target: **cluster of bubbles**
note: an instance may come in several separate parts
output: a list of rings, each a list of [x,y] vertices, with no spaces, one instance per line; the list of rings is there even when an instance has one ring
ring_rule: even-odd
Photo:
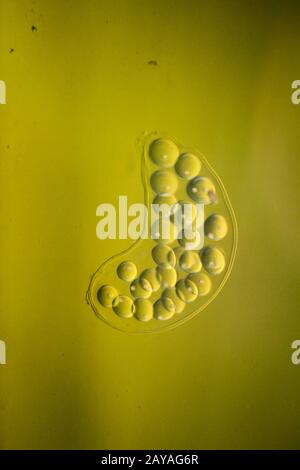
[[[121,262],[117,268],[117,276],[129,286],[129,295],[124,295],[118,292],[116,288],[110,285],[102,285],[98,291],[98,300],[102,306],[110,308],[120,317],[125,319],[134,318],[142,322],[147,322],[153,319],[160,320],[168,320],[175,315],[183,312],[187,304],[194,302],[197,298],[207,296],[212,288],[212,277],[221,273],[225,268],[225,257],[223,251],[214,245],[205,246],[200,250],[187,250],[187,241],[183,235],[178,240],[175,229],[168,240],[158,239],[152,251],[152,258],[156,267],[146,269],[139,274],[135,263],[129,260]],[[201,167],[201,161],[197,156],[191,153],[180,153],[176,144],[168,139],[155,139],[149,147],[149,157],[158,168],[151,176],[150,184],[155,194],[153,200],[155,204],[167,204],[176,208],[180,205],[188,203],[200,203],[205,205],[216,204],[218,199],[213,181],[208,177],[200,175]],[[213,213],[204,221],[204,236],[211,241],[218,242],[226,236],[228,228],[224,215]],[[186,193],[190,201],[178,201],[175,195],[180,180],[186,181]],[[151,295],[159,292],[160,296],[155,302],[151,301]],[[177,243],[177,246],[170,247]]]

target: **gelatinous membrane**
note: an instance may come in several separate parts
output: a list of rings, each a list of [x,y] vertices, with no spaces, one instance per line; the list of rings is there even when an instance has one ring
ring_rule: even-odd
[[[97,316],[113,327],[126,332],[145,333],[163,330],[179,325],[202,311],[219,293],[227,280],[232,268],[237,244],[237,227],[234,214],[226,192],[220,179],[203,156],[197,150],[181,144],[171,137],[154,132],[142,136],[138,141],[138,150],[142,155],[142,172],[145,191],[145,202],[151,215],[150,204],[168,204],[170,208],[168,215],[174,221],[176,211],[186,203],[193,204],[200,203],[204,204],[204,246],[195,246],[185,232],[179,229],[171,222],[171,235],[164,239],[159,222],[153,226],[150,216],[148,222],[148,234],[153,227],[158,234],[157,239],[139,239],[127,250],[110,258],[92,275],[87,294],[87,299]]]

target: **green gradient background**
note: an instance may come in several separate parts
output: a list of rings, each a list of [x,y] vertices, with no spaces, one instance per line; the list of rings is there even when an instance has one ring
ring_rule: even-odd
[[[0,338],[7,342],[7,366],[0,366],[0,448],[300,448],[300,367],[291,365],[291,342],[300,338],[299,301],[299,236],[300,106],[291,105],[291,82],[300,78],[300,9],[297,1],[142,1],[0,0],[0,78],[7,82],[7,105],[0,107],[0,259]],[[225,184],[237,216],[240,239],[236,262],[230,279],[216,300],[198,317],[175,330],[154,336],[130,336],[113,330],[98,320],[84,301],[90,274],[108,257],[130,245],[127,241],[99,241],[95,235],[97,205],[102,202],[116,203],[119,194],[128,194],[130,203],[143,201],[139,159],[134,152],[134,140],[143,130],[161,129],[204,153]],[[157,60],[158,66],[147,65],[149,60]]]

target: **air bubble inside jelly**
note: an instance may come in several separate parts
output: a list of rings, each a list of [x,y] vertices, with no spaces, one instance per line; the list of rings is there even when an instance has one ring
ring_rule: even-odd
[[[97,316],[107,324],[124,332],[137,333],[148,333],[168,329],[179,325],[200,313],[219,294],[231,271],[237,246],[237,226],[233,210],[221,180],[201,153],[187,145],[181,143],[169,136],[154,132],[145,134],[138,140],[137,150],[141,156],[142,168],[142,182],[136,181],[137,185],[144,183],[145,201],[150,215],[150,204],[168,204],[170,208],[167,215],[171,218],[171,234],[166,238],[162,237],[160,225],[148,223],[148,234],[153,227],[159,236],[151,238],[140,239],[124,252],[116,254],[97,269],[90,282],[86,298]],[[176,213],[185,203],[192,204],[192,213],[194,218],[196,203],[204,204],[204,239],[198,245],[187,239],[186,232],[177,228],[174,223]],[[104,252],[106,240],[99,240]],[[210,308],[210,314],[214,315],[214,309]]]

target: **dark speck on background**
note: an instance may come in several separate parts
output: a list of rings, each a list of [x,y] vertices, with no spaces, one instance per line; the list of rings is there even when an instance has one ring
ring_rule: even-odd
[[[10,48],[9,53],[13,53],[14,51],[14,49],[12,48]]]
[[[149,60],[148,63],[149,64],[147,65],[158,66],[158,62],[155,60]]]
[[[32,32],[37,32],[37,27],[34,25],[32,25],[31,28]]]

